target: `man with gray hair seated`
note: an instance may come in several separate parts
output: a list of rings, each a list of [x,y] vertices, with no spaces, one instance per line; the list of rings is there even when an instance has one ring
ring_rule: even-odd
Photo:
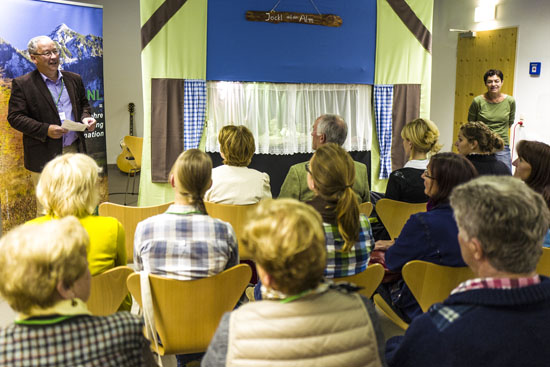
[[[550,350],[545,344],[550,338],[550,279],[536,274],[536,267],[541,255],[543,238],[549,227],[550,214],[543,197],[515,178],[507,177],[484,176],[459,186],[453,191],[450,201],[455,214],[459,230],[458,238],[463,258],[477,278],[462,282],[443,303],[434,305],[424,314],[414,319],[404,336],[392,338],[387,343],[386,356],[389,366],[470,366],[548,366],[550,359]]]
[[[325,114],[316,119],[311,133],[312,139],[312,149],[315,150],[320,146],[326,143],[335,143],[342,146],[346,140],[348,130],[346,122],[339,115]],[[294,198],[303,202],[310,201],[314,195],[308,186],[307,181],[306,161],[291,166],[287,175],[281,187],[279,198]],[[365,164],[354,161],[356,174],[353,189],[357,195],[360,203],[370,201],[370,197],[367,168]]]

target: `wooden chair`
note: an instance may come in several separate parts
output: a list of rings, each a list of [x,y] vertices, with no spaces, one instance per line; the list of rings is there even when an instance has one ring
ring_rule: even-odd
[[[427,311],[431,305],[445,300],[450,294],[452,290],[462,282],[469,279],[476,277],[469,267],[451,267],[439,265],[425,261],[415,260],[406,263],[402,270],[403,279],[418,302],[423,312]]]
[[[242,260],[251,259],[251,255],[247,252],[241,244],[242,233],[250,212],[256,208],[257,204],[245,205],[235,205],[205,202],[205,206],[208,214],[212,217],[220,219],[231,224],[235,232],[239,246],[239,258]]]
[[[341,282],[348,282],[353,283],[363,288],[358,292],[367,298],[371,298],[374,292],[380,284],[383,278],[384,274],[384,267],[380,264],[372,264],[367,267],[363,272],[350,276],[338,278],[334,278],[334,283]]]
[[[149,275],[150,281],[155,325],[163,346],[159,346],[160,355],[171,354],[183,354],[204,352],[208,346],[223,314],[233,309],[246,287],[251,275],[251,268],[245,264],[240,264],[214,276],[196,280],[184,281],[172,279],[154,275]],[[128,277],[127,283],[130,291],[141,307],[142,305],[140,278],[139,273],[134,273]]]
[[[380,219],[384,225],[392,240],[393,239],[397,238],[409,217],[413,214],[420,212],[426,211],[426,203],[407,203],[384,198],[379,200],[376,204],[376,211]]]
[[[542,255],[538,262],[536,270],[538,274],[548,276],[550,276],[550,248],[543,248],[542,251],[543,249]]]
[[[124,202],[125,206],[127,202],[126,199],[128,192],[130,177],[133,177],[132,186],[132,195],[135,195],[135,183],[136,175],[141,169],[142,160],[143,142],[143,138],[130,135],[128,135],[123,138],[123,142],[125,147],[129,152],[129,156],[126,158],[131,167],[128,173],[125,193]]]
[[[367,218],[369,217],[372,212],[373,208],[373,207],[372,203],[368,202],[364,202],[359,205],[359,209],[360,213],[365,214]]]
[[[173,202],[153,206],[139,207],[131,207],[108,202],[104,202],[99,205],[98,213],[102,216],[109,216],[114,217],[120,221],[125,231],[125,239],[127,259],[128,264],[133,262],[133,254],[134,236],[137,225],[139,222],[149,217],[159,214],[164,213]]]
[[[105,316],[115,313],[128,293],[128,289],[126,283],[127,277],[134,272],[129,266],[119,266],[92,277],[91,286],[91,292],[87,304],[88,308],[94,316]]]
[[[374,303],[386,317],[396,325],[402,329],[407,331],[409,324],[402,320],[392,308],[386,302],[379,294],[374,294],[373,299]]]

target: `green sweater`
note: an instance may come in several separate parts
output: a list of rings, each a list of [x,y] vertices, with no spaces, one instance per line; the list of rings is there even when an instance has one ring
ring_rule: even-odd
[[[491,103],[485,100],[484,95],[480,95],[475,97],[469,109],[468,117],[468,121],[480,121],[486,124],[490,129],[501,137],[504,141],[505,145],[509,145],[509,129],[514,122],[515,114],[515,99],[511,96],[507,95],[504,100],[498,103]]]

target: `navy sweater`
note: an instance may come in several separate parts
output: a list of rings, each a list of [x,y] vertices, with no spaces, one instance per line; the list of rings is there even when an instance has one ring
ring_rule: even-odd
[[[389,248],[385,255],[386,266],[393,271],[400,272],[405,264],[412,260],[422,260],[440,265],[457,267],[466,266],[462,258],[457,237],[458,230],[452,209],[448,203],[442,203],[427,212],[423,212],[412,215],[406,223],[394,245]],[[399,292],[399,300],[392,295],[394,304],[398,307],[411,319],[421,314],[422,310],[404,282],[400,282],[401,292]]]
[[[462,292],[452,295],[442,303],[432,306],[428,312],[414,319],[404,336],[391,338],[386,345],[386,356],[389,366],[410,367],[456,367],[499,367],[550,366],[550,349],[547,344],[550,339],[550,278],[541,277],[542,282],[536,285],[508,290],[492,289],[481,289]]]

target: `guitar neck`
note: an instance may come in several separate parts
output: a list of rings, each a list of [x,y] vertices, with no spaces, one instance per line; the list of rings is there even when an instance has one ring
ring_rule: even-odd
[[[134,120],[135,104],[131,102],[130,102],[128,106],[129,116],[129,135],[132,136],[135,134],[133,132],[134,128]]]

